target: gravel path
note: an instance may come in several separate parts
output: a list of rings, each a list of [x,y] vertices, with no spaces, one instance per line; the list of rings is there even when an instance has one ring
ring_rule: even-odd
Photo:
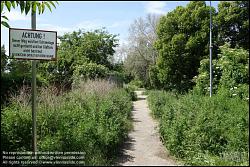
[[[133,103],[134,108],[132,112],[133,114],[133,121],[134,129],[130,132],[129,137],[125,144],[121,154],[122,154],[118,161],[118,165],[125,166],[141,165],[145,165],[149,166],[151,165],[166,166],[173,166],[178,165],[168,154],[165,148],[161,142],[159,136],[157,127],[157,122],[150,117],[150,112],[147,103],[145,95],[142,95],[142,91],[136,91],[138,100]]]

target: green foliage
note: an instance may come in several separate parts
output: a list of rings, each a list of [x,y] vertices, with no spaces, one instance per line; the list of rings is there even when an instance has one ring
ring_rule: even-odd
[[[159,56],[157,60],[157,68],[159,72],[157,76],[160,82],[164,89],[169,90],[176,90],[179,92],[185,92],[193,86],[192,78],[197,74],[200,60],[204,57],[208,55],[209,19],[209,7],[206,6],[205,2],[198,1],[194,1],[189,3],[186,7],[179,6],[174,10],[161,18],[157,28],[157,32],[158,38],[156,42],[156,47],[159,52]],[[215,15],[215,10],[216,9],[212,8],[213,15]]]
[[[143,86],[143,82],[140,80],[137,79],[133,80],[127,84],[129,85],[136,88],[142,88]]]
[[[8,18],[5,16],[3,10],[5,6],[10,13],[11,9],[12,8],[16,9],[15,8],[20,6],[21,13],[22,13],[25,11],[26,16],[30,11],[35,12],[38,8],[38,13],[40,14],[44,13],[45,8],[47,8],[52,12],[51,6],[53,6],[55,9],[56,7],[55,3],[60,4],[56,1],[41,1],[43,2],[35,1],[1,1],[1,26],[2,25],[8,28],[10,28],[10,27],[7,21],[8,21]],[[2,21],[2,19],[3,19],[5,20]]]
[[[37,119],[38,151],[69,151],[86,152],[85,161],[86,165],[105,165],[109,164],[117,153],[119,146],[127,135],[128,131],[131,127],[130,115],[132,108],[132,104],[129,96],[125,90],[116,88],[106,82],[95,81],[91,82],[87,82],[71,92],[62,94],[61,96],[56,96],[56,88],[51,88],[41,89],[39,92]],[[31,123],[32,125],[31,108],[30,104],[22,93],[22,96],[15,97],[15,98],[11,105],[3,109],[2,113],[1,130],[1,146],[3,150],[8,151],[18,151],[16,150],[30,151],[32,146],[31,141]]]
[[[81,39],[81,46],[78,51],[79,51],[79,54],[82,54],[86,56],[89,60],[98,64],[101,64],[109,68],[111,68],[111,65],[109,61],[109,58],[111,55],[112,57],[115,52],[114,47],[118,46],[118,40],[116,39],[117,35],[113,35],[104,30],[96,30],[93,32],[87,32],[84,34],[84,38]]]
[[[134,79],[139,80],[143,82],[143,86],[146,86],[148,81],[148,67],[150,63],[151,62],[147,60],[140,55],[135,53],[130,53],[127,57],[125,61],[124,66],[126,73],[130,74]]]
[[[3,44],[1,47],[1,73],[3,73],[7,68],[7,57],[5,47]]]
[[[233,49],[228,46],[229,45],[225,45],[220,47],[221,52],[218,56],[218,59],[213,60],[213,93],[217,93],[227,95],[231,97],[235,96],[239,96],[245,100],[249,100],[249,51],[242,49]],[[208,94],[209,92],[209,59],[203,59],[200,66],[199,71],[199,75],[193,79],[196,81],[196,87],[194,88],[197,93]]]
[[[135,91],[137,88],[137,87],[133,85],[127,84],[125,87],[126,92],[128,93],[132,101],[136,101],[137,100],[137,96],[135,92]]]
[[[170,96],[162,91],[150,91],[148,92],[148,96],[147,100],[149,105],[149,109],[150,108],[152,112],[152,116],[155,118],[160,119],[162,114],[163,108],[166,104],[167,100],[169,102],[173,96],[173,95]]]
[[[231,49],[226,46],[226,45],[221,47],[222,52],[219,56],[218,62],[217,63],[220,68],[221,68],[222,72],[222,74],[220,82],[220,87],[223,87],[228,89],[229,90],[235,87],[240,87],[245,84],[249,86],[249,51],[242,49]],[[246,91],[244,96],[248,96],[248,91],[247,93]]]
[[[239,98],[230,98],[225,96],[219,95],[213,97],[190,94],[179,96],[178,97],[172,93],[156,91],[149,93],[148,101],[151,110],[155,117],[159,118],[160,124],[160,131],[161,137],[165,145],[171,153],[177,157],[182,158],[187,164],[192,165],[247,165],[249,161],[249,142],[248,144],[249,136],[249,104]]]
[[[73,84],[77,84],[78,83],[82,80],[93,79],[99,78],[103,78],[107,76],[108,72],[108,68],[100,64],[92,63],[87,63],[85,64],[76,66],[74,71],[73,74]]]
[[[199,73],[197,77],[196,75],[193,79],[193,80],[196,84],[194,88],[194,92],[200,94],[209,95],[210,89],[210,68],[209,59],[204,59],[200,61],[200,67],[198,71]],[[212,89],[213,94],[215,94],[217,93],[220,80],[222,73],[221,69],[220,68],[217,64],[217,60],[212,60],[213,68],[212,74],[213,78],[212,82],[213,90]]]
[[[150,87],[148,88],[159,89],[162,87],[161,83],[158,78],[158,75],[159,71],[157,66],[155,66],[151,65],[149,68],[149,75]]]
[[[31,65],[30,61],[25,60],[21,60],[9,59],[8,61],[8,57],[5,52],[7,52],[6,51],[3,45],[1,48],[1,104],[8,104],[10,95],[15,93],[23,86],[27,85],[31,85]],[[37,84],[38,86],[45,85],[47,84],[46,80],[39,75],[37,75]]]
[[[12,71],[8,73],[1,73],[1,102],[2,106],[7,105],[9,102],[11,95],[15,94],[24,86],[31,86],[32,77],[31,76],[31,72],[24,72],[22,73],[18,72]],[[46,80],[45,80],[41,77],[38,74],[37,76],[37,86],[43,86],[47,85]]]
[[[42,62],[39,69],[41,76],[47,79],[49,83],[53,83],[65,85],[66,87],[70,87],[76,77],[81,76],[93,78],[96,76],[105,76],[108,70],[112,69],[112,65],[109,61],[109,57],[114,55],[114,49],[117,45],[116,35],[109,34],[106,30],[96,30],[92,32],[86,32],[79,30],[79,31],[71,33],[64,34],[60,39],[61,43],[60,43],[57,55],[59,59],[55,62]]]
[[[126,76],[124,72],[119,70],[117,71],[112,71],[108,72],[108,76],[107,74],[106,79],[107,79],[111,82],[115,83],[118,87],[123,87],[124,83],[125,79],[126,81]]]
[[[215,23],[217,24],[219,33],[219,41],[220,45],[222,45],[227,42],[230,43],[230,47],[234,48],[237,47],[242,47],[249,50],[249,1],[234,1],[230,2],[226,1],[228,2],[220,2],[218,6],[218,15],[216,18]]]

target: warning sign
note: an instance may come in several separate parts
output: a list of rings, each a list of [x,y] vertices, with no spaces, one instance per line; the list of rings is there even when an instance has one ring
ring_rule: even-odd
[[[26,29],[22,29],[10,28],[9,31],[9,54],[10,58],[20,59],[41,60],[56,60],[57,35],[56,31],[34,30]]]

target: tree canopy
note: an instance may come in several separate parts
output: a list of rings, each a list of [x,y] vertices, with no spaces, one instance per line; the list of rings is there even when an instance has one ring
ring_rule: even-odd
[[[216,23],[218,27],[219,33],[219,40],[221,46],[227,42],[230,43],[230,47],[234,48],[235,47],[242,47],[245,49],[249,49],[249,1],[234,1],[232,2],[220,2],[218,6],[218,15],[216,18]]]
[[[98,29],[100,30],[88,31],[86,32],[82,30],[71,32],[73,33],[67,33],[60,37],[59,38],[61,42],[58,48],[58,54],[57,52],[58,60],[55,62],[44,62],[41,66],[41,70],[42,76],[50,82],[54,82],[59,83],[66,85],[70,85],[73,81],[73,73],[75,78],[81,75],[94,77],[99,75],[102,76],[107,70],[111,70],[113,65],[109,60],[110,60],[114,53],[114,48],[118,45],[116,35],[110,34],[104,29]],[[87,67],[89,69],[83,69]]]
[[[209,27],[209,7],[206,6],[205,2],[198,1],[196,2],[191,2],[185,7],[180,6],[171,12],[166,15],[160,18],[160,22],[157,28],[157,32],[158,38],[155,45],[159,53],[159,56],[157,62],[157,66],[158,72],[157,76],[164,89],[175,89],[179,91],[185,91],[189,89],[193,84],[192,79],[197,73],[198,68],[200,60],[204,57],[208,55]],[[212,9],[213,15],[215,15],[215,8]]]

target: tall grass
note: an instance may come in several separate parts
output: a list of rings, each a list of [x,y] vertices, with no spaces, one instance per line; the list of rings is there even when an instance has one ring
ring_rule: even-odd
[[[114,85],[102,80],[88,81],[80,84],[79,87],[68,93],[63,93],[59,96],[56,95],[56,88],[52,87],[42,88],[39,90],[37,116],[37,129],[38,151],[72,151],[85,152],[85,165],[110,165],[118,150],[119,146],[126,137],[131,126],[130,114],[132,109],[132,105],[131,98],[125,90],[118,88]],[[32,122],[30,100],[24,90],[20,95],[13,97],[11,105],[3,109],[2,113],[1,130],[2,150],[7,151],[31,151],[31,132]]]
[[[249,103],[239,98],[231,98],[223,96],[215,95],[211,98],[206,96],[202,96],[193,94],[189,94],[176,97],[173,93],[157,91],[149,93],[148,102],[154,116],[160,120],[160,131],[161,137],[165,145],[173,155],[184,160],[189,165],[249,165]]]

